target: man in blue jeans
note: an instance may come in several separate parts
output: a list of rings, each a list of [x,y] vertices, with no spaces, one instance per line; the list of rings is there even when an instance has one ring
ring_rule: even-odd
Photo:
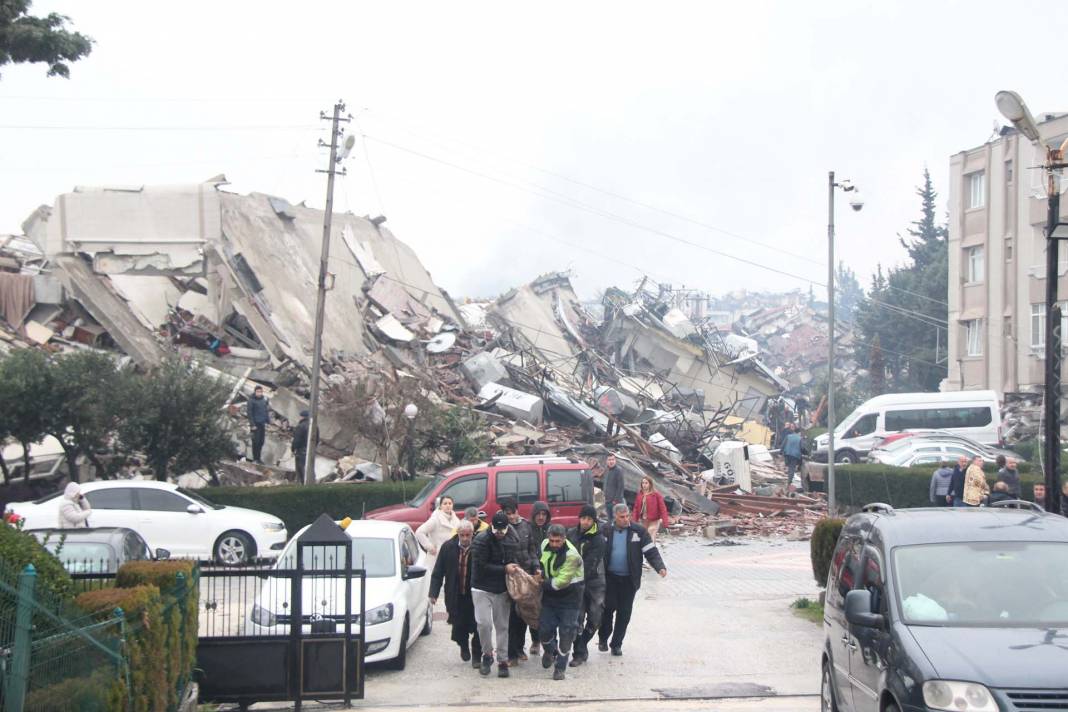
[[[969,464],[968,456],[962,455],[958,459],[958,464],[955,466],[952,474],[949,493],[946,496],[947,502],[954,507],[964,507],[963,498],[966,471]]]
[[[577,633],[583,600],[584,578],[583,558],[578,549],[566,537],[566,528],[559,524],[551,524],[548,530],[546,539],[542,542],[540,559],[542,582],[542,606],[539,621],[539,635],[543,647],[542,666],[547,669],[555,664],[553,680],[564,680],[569,654]]]

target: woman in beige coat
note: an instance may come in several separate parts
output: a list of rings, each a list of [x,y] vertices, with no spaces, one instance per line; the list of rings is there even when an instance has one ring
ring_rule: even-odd
[[[440,546],[453,536],[460,522],[453,510],[454,502],[452,498],[446,495],[441,498],[437,507],[428,520],[418,527],[415,533],[417,539],[428,554],[426,567],[432,572]]]
[[[979,506],[990,493],[990,489],[982,468],[983,459],[977,455],[973,460],[966,472],[963,496],[963,501],[965,505],[975,507]]]

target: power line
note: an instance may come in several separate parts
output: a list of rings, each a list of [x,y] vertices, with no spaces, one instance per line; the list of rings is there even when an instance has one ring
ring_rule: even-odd
[[[139,126],[71,125],[28,125],[6,124],[0,126],[4,130],[22,130],[45,131],[61,130],[66,131],[243,131],[266,130],[310,130],[323,131],[321,127],[313,125],[293,124],[267,125],[229,125],[179,126],[175,125]]]

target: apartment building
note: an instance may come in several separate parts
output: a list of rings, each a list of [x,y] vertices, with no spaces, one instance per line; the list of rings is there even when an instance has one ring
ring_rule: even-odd
[[[1044,171],[1040,168],[1045,158],[1045,148],[1031,143],[1008,126],[985,144],[952,156],[949,195],[948,253],[949,261],[948,318],[948,376],[942,384],[942,390],[989,389],[1002,393],[1039,391],[1044,383],[1046,223],[1047,205]],[[1058,146],[1068,135],[1068,113],[1036,116],[1044,142]],[[1060,246],[1059,293],[1064,311],[1068,312],[1068,245]],[[1068,218],[1068,197],[1062,199],[1062,214]]]

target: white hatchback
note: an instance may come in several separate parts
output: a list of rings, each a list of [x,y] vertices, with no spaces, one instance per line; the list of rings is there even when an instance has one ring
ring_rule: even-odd
[[[420,635],[430,635],[433,622],[433,609],[429,602],[429,574],[426,568],[427,555],[406,523],[378,520],[355,520],[344,531],[352,539],[352,567],[366,571],[365,662],[390,661],[390,667],[401,670],[405,668],[408,649]],[[302,622],[305,633],[323,632],[320,626],[326,625],[332,633],[345,614],[345,578],[337,577],[306,575],[302,583]],[[288,635],[291,618],[290,600],[292,583],[288,578],[266,577],[251,612],[251,635]],[[338,547],[304,545],[302,566],[306,572],[339,570],[344,567],[343,550]],[[275,564],[276,569],[291,570],[296,568],[297,546],[306,527],[295,534]],[[358,579],[352,580],[350,612],[354,633],[359,623],[360,589]]]
[[[275,516],[254,510],[213,504],[191,492],[169,483],[141,480],[110,480],[81,484],[82,491],[92,508],[89,527],[125,527],[136,531],[148,544],[151,550],[165,549],[175,558],[194,558],[200,560],[213,560],[226,565],[244,564],[255,559],[275,559],[286,544],[287,534],[284,523]],[[7,508],[26,518],[25,529],[47,529],[57,527],[59,510],[62,503],[62,491],[35,501],[10,503]]]

